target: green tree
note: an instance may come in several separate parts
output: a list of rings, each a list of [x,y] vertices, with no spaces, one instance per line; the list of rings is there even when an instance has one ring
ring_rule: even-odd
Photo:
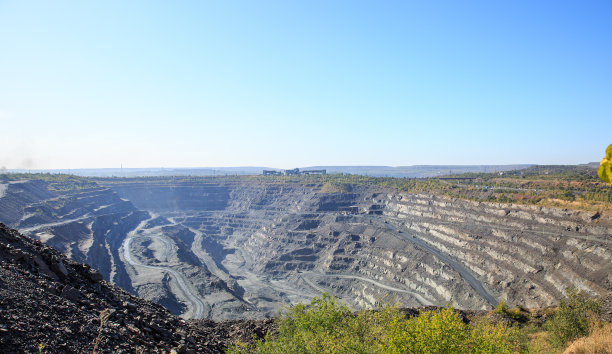
[[[605,182],[612,185],[612,144],[607,147],[605,157],[601,159],[600,166],[598,172],[599,177]]]

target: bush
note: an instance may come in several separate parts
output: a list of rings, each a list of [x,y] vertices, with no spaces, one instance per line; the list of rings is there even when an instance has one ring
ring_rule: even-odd
[[[447,308],[421,312],[418,316],[408,320],[397,320],[389,324],[387,331],[387,337],[384,344],[384,351],[390,353],[424,353],[428,352],[437,353],[452,353],[465,351],[468,335],[466,326],[456,312],[452,308],[448,307]]]
[[[265,341],[260,341],[250,346],[241,346],[228,349],[229,353],[251,352],[264,353],[442,353],[468,352],[489,353],[511,353],[519,350],[518,332],[501,324],[494,325],[485,320],[469,325],[465,324],[457,312],[451,307],[422,312],[417,316],[408,320],[396,305],[384,305],[381,309],[374,311],[363,310],[356,314],[352,314],[348,307],[326,293],[319,297],[315,297],[309,305],[301,304],[291,307],[286,315],[281,315],[278,320],[279,326],[276,334],[266,336]]]
[[[389,312],[379,313],[374,312],[370,313],[362,312],[355,316],[346,305],[340,303],[333,297],[325,293],[313,299],[310,304],[299,304],[289,309],[287,315],[280,315],[278,319],[278,332],[273,336],[267,335],[264,341],[257,342],[253,345],[240,348],[229,348],[228,353],[244,352],[271,353],[369,353],[378,352],[377,336],[377,329]],[[396,316],[401,316],[398,310]]]
[[[507,327],[502,323],[493,324],[487,319],[483,319],[471,324],[470,329],[469,347],[468,351],[474,353],[513,353],[523,351],[523,346],[526,342],[526,337],[520,333],[517,327]]]
[[[407,320],[390,323],[386,331],[387,335],[383,342],[384,352],[389,353],[510,353],[519,351],[522,341],[516,328],[512,327],[506,327],[503,323],[493,324],[485,318],[469,325],[465,324],[457,312],[451,307],[447,307],[430,311],[421,312],[417,317]]]
[[[523,322],[527,320],[525,316],[522,312],[520,305],[516,308],[512,309],[508,308],[504,301],[500,301],[497,306],[493,312],[510,318],[519,321]]]
[[[551,318],[545,323],[545,327],[549,332],[549,340],[552,345],[556,347],[563,347],[570,341],[588,335],[589,331],[589,319],[597,314],[601,312],[601,302],[591,299],[583,291],[579,291],[575,288],[568,288],[566,291],[567,298],[561,301],[557,309]]]

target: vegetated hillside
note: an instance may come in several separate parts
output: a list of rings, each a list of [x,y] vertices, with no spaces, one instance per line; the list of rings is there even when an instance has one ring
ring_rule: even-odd
[[[0,353],[30,352],[61,353],[71,352],[78,353],[92,352],[97,342],[96,352],[111,353],[125,352],[168,353],[172,350],[183,352],[190,350],[197,352],[217,353],[237,340],[245,341],[253,335],[262,336],[271,328],[272,320],[215,323],[211,321],[185,320],[174,316],[161,306],[133,296],[102,279],[101,274],[88,266],[74,262],[52,248],[0,224]]]
[[[0,197],[0,220],[99,269],[105,278],[138,295],[164,305],[173,313],[188,318],[260,318],[275,314],[282,305],[306,301],[324,291],[335,294],[356,308],[373,305],[388,293],[406,307],[450,304],[463,309],[491,309],[500,299],[514,306],[541,307],[558,303],[569,285],[603,296],[612,290],[612,225],[607,202],[584,199],[584,204],[561,208],[548,206],[551,199],[545,196],[535,204],[523,198],[508,198],[512,203],[493,200],[513,187],[513,195],[557,193],[567,183],[575,185],[574,194],[581,198],[579,178],[549,171],[530,176],[517,173],[420,180],[337,175],[317,176],[255,176],[196,178],[85,179],[66,176],[13,176],[2,183],[5,192]],[[499,177],[516,184],[535,181],[544,187],[532,188],[502,186]],[[586,181],[602,192],[606,190],[587,174]]]
[[[597,175],[597,168],[590,165],[580,165],[578,166],[534,166],[518,171],[512,171],[497,173],[468,173],[460,175],[447,176],[453,179],[454,191],[445,191],[449,194],[459,195],[465,198],[472,199],[510,203],[515,203],[595,211],[610,211],[612,207],[612,188],[600,180]],[[449,180],[441,180],[448,184]]]

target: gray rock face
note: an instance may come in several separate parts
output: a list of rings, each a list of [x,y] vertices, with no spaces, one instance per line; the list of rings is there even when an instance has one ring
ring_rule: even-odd
[[[172,182],[138,180],[102,182],[109,185],[69,192],[49,191],[38,181],[9,185],[0,201],[0,214],[14,227],[55,247],[76,260],[85,261],[100,271],[101,276],[127,290],[163,305],[184,317],[200,317],[216,319],[241,318],[259,318],[275,314],[281,306],[307,300],[323,291],[337,295],[353,307],[372,306],[382,299],[391,298],[407,307],[450,304],[463,309],[487,309],[500,300],[529,307],[542,307],[558,302],[567,286],[574,286],[594,294],[605,295],[612,291],[612,221],[606,213],[594,218],[592,213],[507,204],[482,203],[424,195],[404,194],[376,187],[353,186],[345,193],[322,193],[318,184],[260,182],[245,180],[210,179],[205,182]],[[51,265],[50,272],[59,277],[63,273],[58,265]]]
[[[79,291],[74,288],[70,286],[65,286],[62,291],[61,294],[62,297],[74,303],[76,303],[80,298],[81,300],[81,295]]]
[[[66,267],[61,259],[57,259],[59,260],[54,260],[51,265],[51,268],[60,278],[64,278],[68,275],[68,271]]]

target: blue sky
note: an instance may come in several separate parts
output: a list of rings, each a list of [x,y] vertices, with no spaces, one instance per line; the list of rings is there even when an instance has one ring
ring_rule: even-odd
[[[0,166],[11,168],[156,167],[261,166],[285,168],[314,165],[509,164],[517,163],[570,164],[598,161],[612,140],[612,7],[611,1],[88,1],[0,1]]]

